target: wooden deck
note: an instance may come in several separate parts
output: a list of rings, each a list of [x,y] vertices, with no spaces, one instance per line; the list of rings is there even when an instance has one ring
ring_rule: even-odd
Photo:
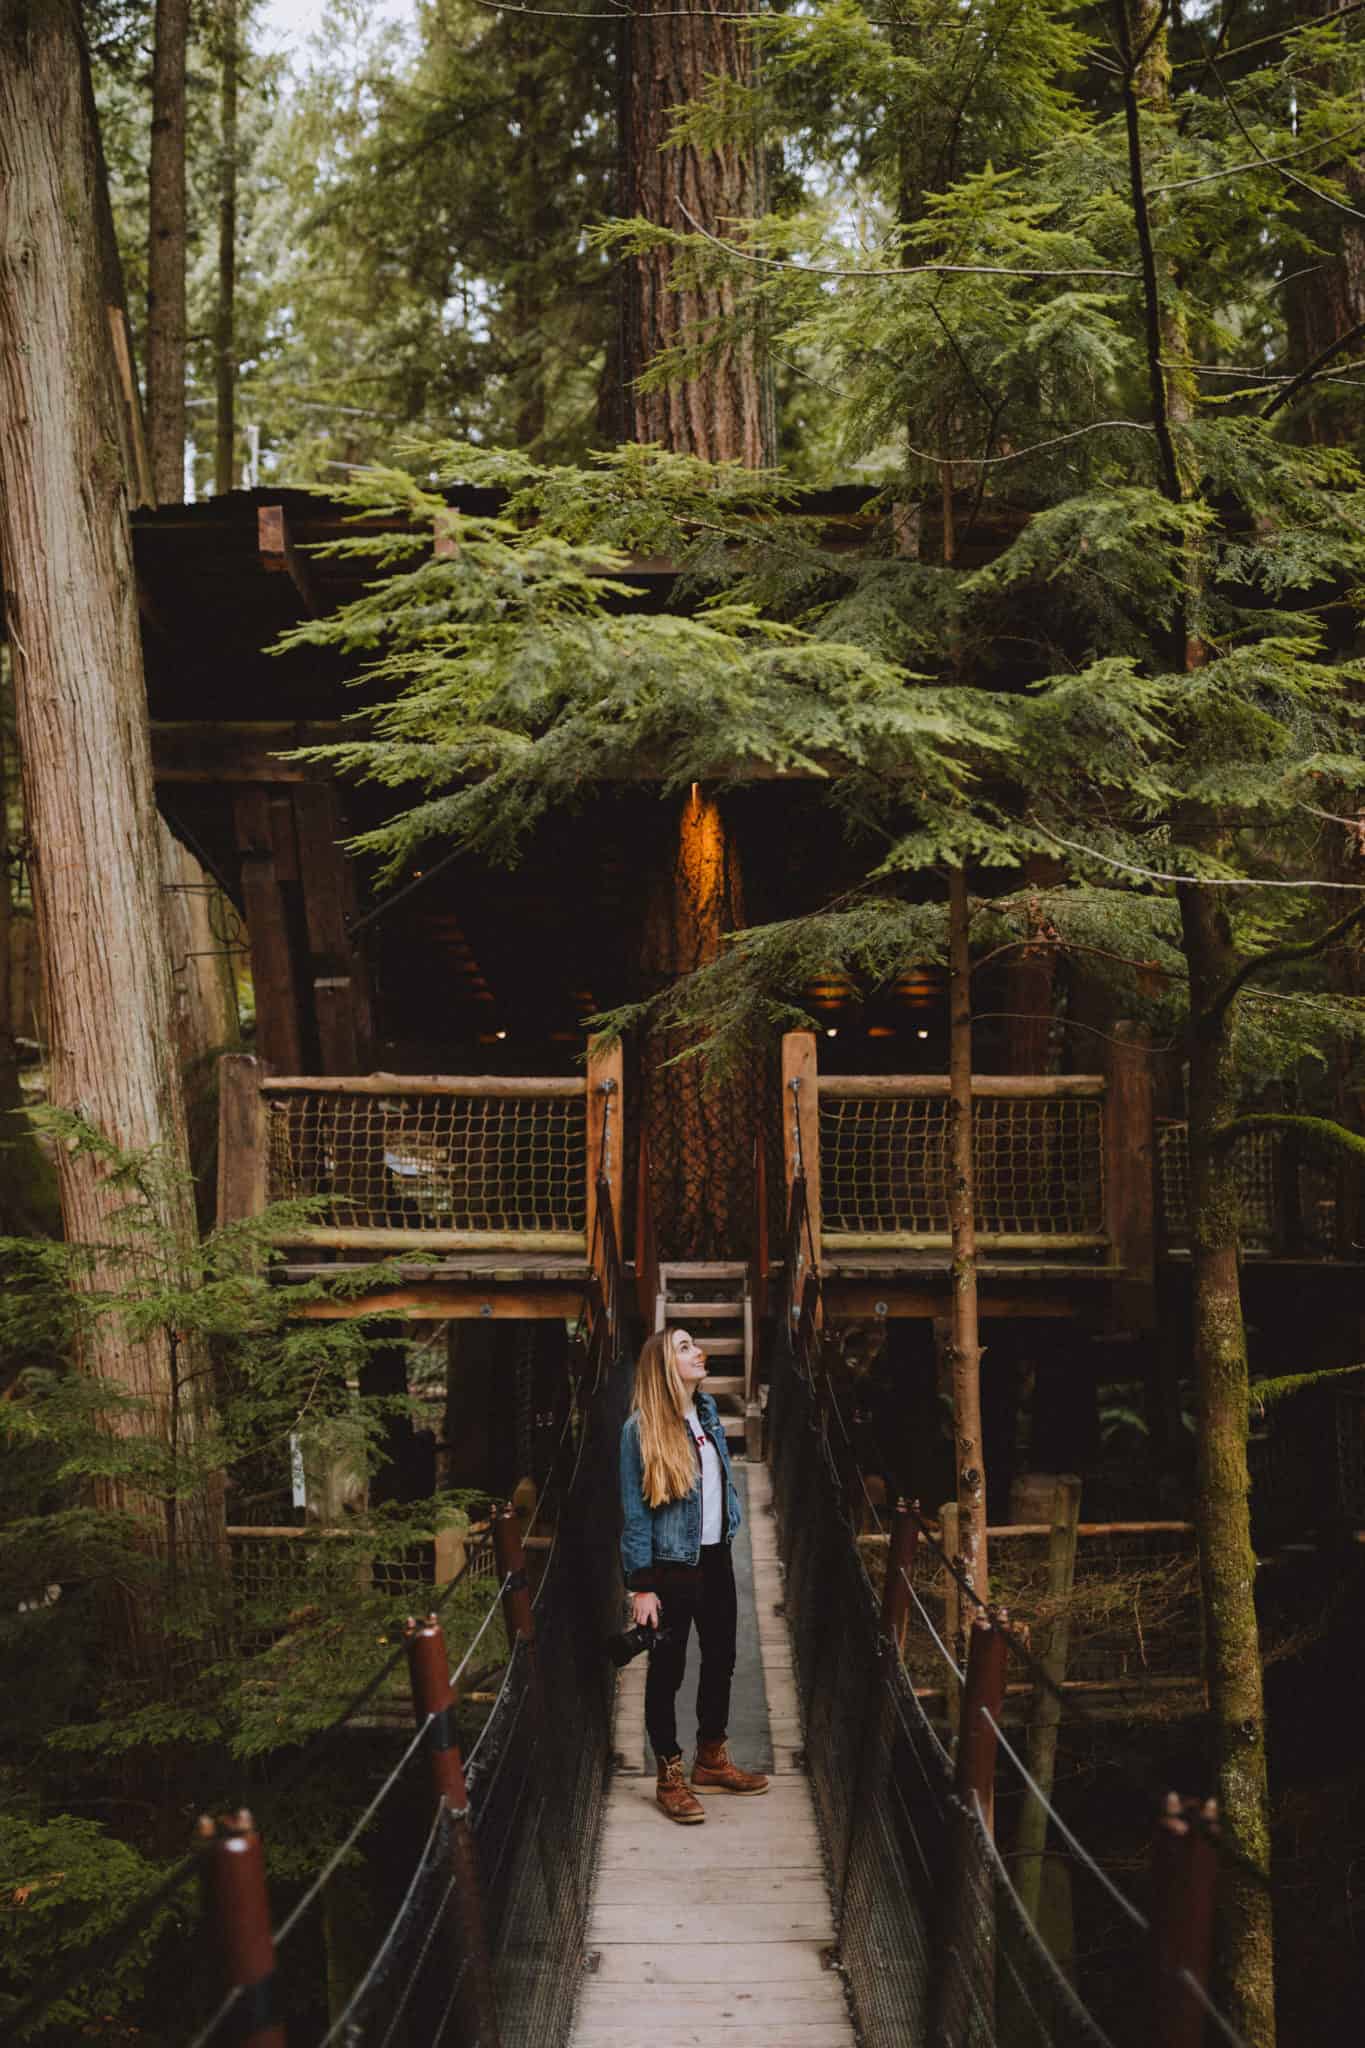
[[[654,1804],[653,1766],[643,1769],[644,1659],[627,1666],[619,1688],[616,1744],[624,1765],[613,1778],[595,1887],[589,1945],[595,1965],[586,1976],[570,2043],[578,2048],[698,2048],[717,2039],[727,2048],[855,2048],[840,1974],[827,1966],[835,1931],[808,1779],[796,1766],[802,1737],[786,1626],[777,1611],[782,1599],[767,1467],[749,1463],[747,1471],[756,1615],[775,1765],[769,1792],[761,1798],[706,1797],[707,1824],[684,1829],[666,1821]],[[691,1671],[679,1699],[690,1707]],[[756,1622],[741,1610],[741,1629]]]

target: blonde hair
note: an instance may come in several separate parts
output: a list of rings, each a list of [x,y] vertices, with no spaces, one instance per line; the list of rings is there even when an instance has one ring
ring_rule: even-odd
[[[689,1495],[696,1481],[697,1471],[694,1450],[683,1419],[692,1395],[677,1371],[674,1330],[653,1333],[645,1342],[636,1367],[633,1409],[637,1416],[642,1464],[642,1495],[650,1509]]]

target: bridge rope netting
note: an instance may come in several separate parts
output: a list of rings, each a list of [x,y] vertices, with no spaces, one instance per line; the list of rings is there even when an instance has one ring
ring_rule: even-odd
[[[860,1553],[857,1520],[882,1519],[858,1468],[833,1388],[819,1366],[818,1280],[805,1255],[804,1183],[794,1182],[785,1267],[790,1292],[779,1322],[770,1386],[770,1463],[784,1573],[784,1603],[804,1721],[806,1763],[831,1869],[838,1953],[865,2048],[903,2048],[906,2042],[952,2043],[952,2048],[1114,2048],[1210,2038],[1239,2042],[1182,1950],[1167,1954],[1156,1904],[1149,1917],[1091,1854],[1030,1775],[1003,1709],[1006,1659],[1020,1658],[1033,1684],[1052,1684],[1018,1633],[977,1603],[965,1670],[951,1633],[939,1627],[892,1535],[887,1585],[879,1598]],[[1078,1920],[1102,1931],[1085,1966],[1053,1955],[1020,1896],[1017,1874],[997,1844],[993,1810],[997,1753],[1001,1761],[1001,1803],[1037,1797],[1078,1881],[1095,1887],[1093,1907],[1078,1901]],[[1167,1803],[1152,1874],[1165,1842],[1179,1866],[1162,1898],[1213,1898],[1214,1838],[1204,1811],[1176,1811]],[[957,1581],[964,1612],[976,1597],[926,1519],[902,1507],[897,1517]],[[888,1618],[897,1607],[916,1638],[906,1655]],[[916,1685],[927,1661],[938,1665],[936,1685]],[[947,1710],[936,1726],[927,1703],[937,1693]],[[1203,1883],[1189,1890],[1192,1861],[1203,1858]],[[1153,1788],[1143,1784],[1142,1811],[1156,1816]]]
[[[53,2039],[47,2020],[73,1985],[128,1955],[160,1908],[200,1877],[205,1895],[205,1928],[219,1949],[221,1993],[195,2018],[196,1987],[187,1982],[184,2048],[284,2048],[286,2012],[318,2011],[316,1976],[318,1918],[328,1912],[330,1887],[365,1851],[374,1897],[363,1953],[325,2000],[326,2019],[289,2020],[289,2048],[502,2048],[536,2048],[565,2040],[582,1969],[592,1873],[608,1778],[615,1674],[602,1645],[619,1624],[620,1578],[612,1500],[630,1376],[610,1298],[619,1286],[614,1242],[605,1248],[609,1283],[590,1320],[587,1356],[536,1511],[538,1584],[528,1585],[520,1519],[510,1507],[494,1518],[498,1571],[487,1607],[451,1671],[440,1621],[481,1566],[475,1559],[437,1595],[430,1615],[407,1623],[402,1642],[269,1793],[275,1812],[303,1790],[345,1797],[345,1743],[390,1704],[399,1665],[409,1663],[416,1727],[395,1745],[381,1782],[286,1913],[272,1919],[264,1865],[268,1848],[246,1810],[199,1823],[200,1843],[147,1898],[6,2016],[11,2039]],[[508,1651],[495,1701],[462,1761],[456,1733],[462,1686],[481,1680],[504,1629]]]

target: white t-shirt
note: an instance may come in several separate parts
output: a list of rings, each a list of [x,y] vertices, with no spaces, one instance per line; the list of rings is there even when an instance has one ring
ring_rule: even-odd
[[[719,1456],[711,1439],[703,1428],[694,1403],[686,1410],[684,1419],[699,1452],[702,1476],[702,1514],[701,1541],[703,1546],[720,1543],[722,1535],[723,1508],[722,1487],[723,1482]]]

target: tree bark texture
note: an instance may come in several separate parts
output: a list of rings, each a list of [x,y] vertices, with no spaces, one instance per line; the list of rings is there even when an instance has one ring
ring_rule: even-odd
[[[147,413],[153,484],[159,503],[182,501],[186,428],[185,372],[187,316],[186,301],[186,66],[189,12],[188,0],[156,0],[149,180],[148,305],[147,326]]]
[[[223,495],[233,490],[235,479],[235,397],[236,379],[235,318],[238,152],[239,29],[237,0],[221,0],[219,215],[218,219],[218,288],[214,344],[216,403],[215,436],[215,494]]]
[[[964,869],[954,868],[949,878],[949,1096],[948,1101],[949,1213],[952,1248],[951,1324],[949,1338],[958,1521],[958,1552],[966,1578],[983,1603],[988,1595],[985,1468],[982,1424],[973,1134],[971,982],[967,880]],[[962,1614],[963,1634],[970,1628],[971,1613]]]
[[[733,18],[746,0],[701,0],[692,8],[669,16],[637,0],[623,33],[621,136],[622,170],[621,212],[679,233],[693,232],[692,222],[712,235],[732,237],[735,223],[761,214],[764,205],[760,150],[731,144],[714,151],[666,145],[678,108],[701,98],[711,77],[750,83],[755,59],[742,24]],[[672,452],[760,467],[773,459],[775,437],[771,399],[752,338],[738,335],[721,346],[701,376],[642,392],[635,381],[659,353],[725,330],[737,313],[736,292],[728,281],[672,288],[673,255],[664,247],[626,258],[622,299],[622,364],[625,440],[660,444]]]
[[[753,1146],[765,1083],[761,1067],[709,1081],[699,1058],[672,1061],[688,1042],[687,1034],[655,1029],[646,1034],[641,1050],[641,1104],[648,1143],[658,1242],[663,1257],[695,1259],[735,1258],[743,1253],[752,1230]],[[696,788],[681,809],[672,857],[659,862],[646,908],[642,962],[648,986],[661,988],[717,959],[726,934],[743,927],[744,909],[738,862],[724,813]]]
[[[1261,1659],[1255,1604],[1255,1558],[1251,1544],[1247,1454],[1249,1375],[1238,1266],[1239,1204],[1230,1152],[1212,1145],[1213,1133],[1237,1113],[1229,1015],[1216,1001],[1237,963],[1225,911],[1212,890],[1186,885],[1179,889],[1184,945],[1190,975],[1189,1142],[1193,1340],[1199,1422],[1195,1514],[1199,1546],[1211,1729],[1225,1857],[1219,1893],[1217,1946],[1222,2007],[1250,2048],[1273,2048],[1275,2037],[1269,1803]]]
[[[1291,372],[1303,369],[1334,341],[1365,321],[1365,224],[1325,205],[1315,208],[1304,193],[1297,203],[1308,212],[1307,230],[1326,253],[1315,263],[1303,256],[1291,267],[1305,271],[1287,284],[1284,300],[1289,343],[1285,365]],[[1357,430],[1356,401],[1351,393],[1327,385],[1298,407],[1298,428],[1307,440],[1353,445]],[[1358,153],[1334,164],[1324,164],[1314,173],[1341,180],[1350,204],[1365,211],[1365,158]],[[1307,18],[1335,12],[1341,0],[1306,0],[1300,11]],[[1361,349],[1352,347],[1347,353],[1357,357]]]
[[[185,1175],[187,1148],[171,979],[164,933],[159,847],[117,401],[97,246],[97,152],[83,93],[86,58],[76,0],[0,0],[0,565],[6,596],[27,821],[33,841],[32,888],[47,989],[50,1100],[84,1118],[127,1152],[159,1151],[167,1167]],[[199,1424],[208,1382],[193,1348],[162,1335],[137,1341],[108,1313],[91,1322],[80,1362],[90,1374],[144,1399],[147,1412],[116,1417],[110,1427],[188,1442]],[[175,1508],[108,1481],[101,1501],[141,1516],[149,1547],[183,1558],[216,1550],[221,1513],[207,1489]],[[60,1194],[68,1241],[91,1246],[118,1244],[117,1197],[89,1153],[59,1149]],[[171,1242],[193,1244],[195,1223],[187,1175],[166,1187],[161,1218]],[[96,1262],[85,1283],[96,1292],[127,1277],[119,1260]]]

